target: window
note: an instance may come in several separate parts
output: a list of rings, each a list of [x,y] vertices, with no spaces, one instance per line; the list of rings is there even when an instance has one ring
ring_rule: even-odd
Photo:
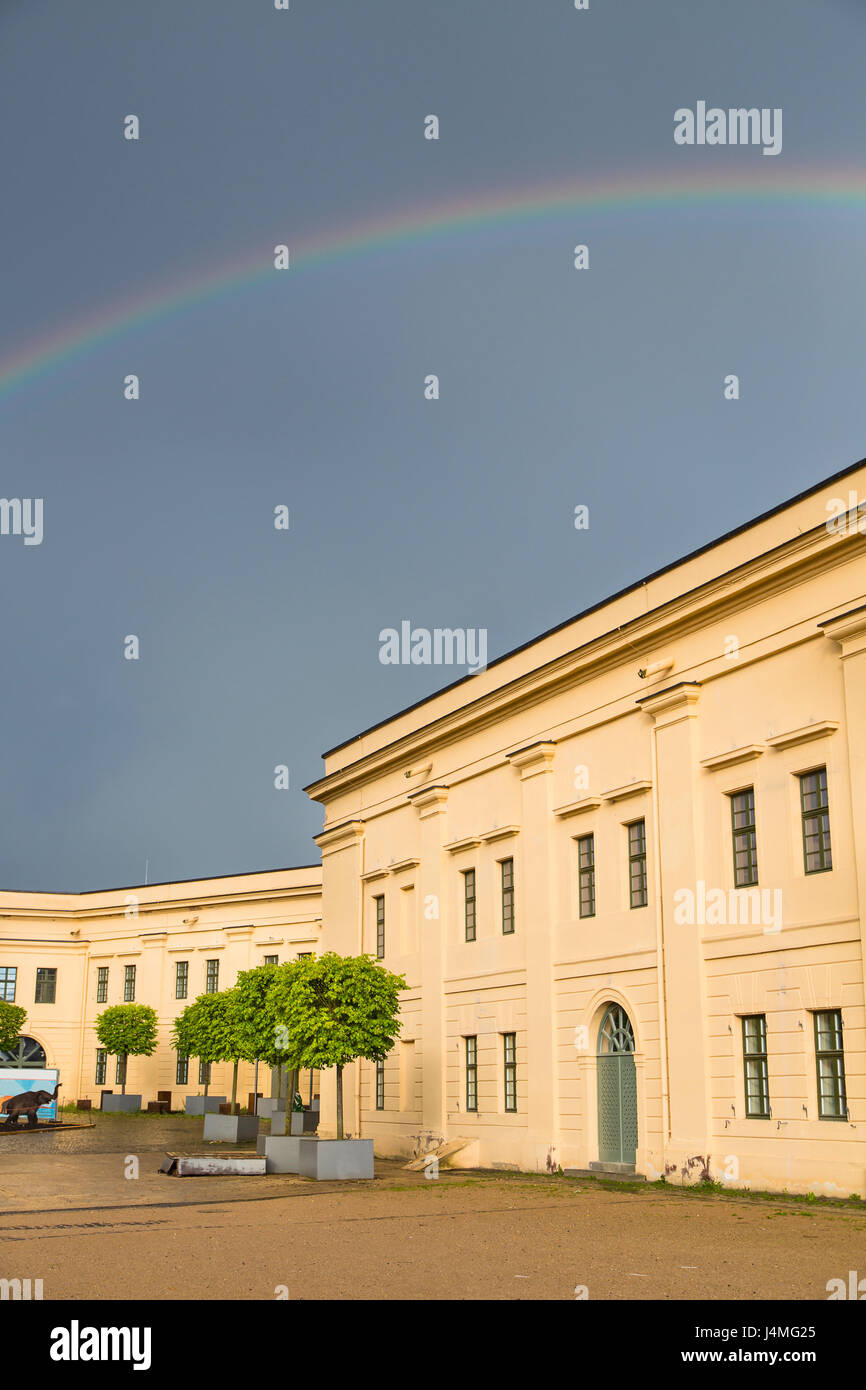
[[[96,1003],[107,1003],[108,993],[109,967],[97,967]]]
[[[758,876],[756,842],[756,826],[754,789],[750,788],[730,796],[731,808],[734,873],[734,882],[736,887],[758,885]]]
[[[766,1037],[766,1015],[743,1016],[742,1024],[745,1096],[746,1117],[770,1118]]]
[[[107,1072],[107,1049],[97,1049],[96,1053],[95,1084],[99,1086],[104,1086],[106,1082]]]
[[[206,985],[205,992],[209,994],[218,992],[219,986],[219,959],[210,959],[206,961]]]
[[[57,968],[36,968],[36,978],[35,1003],[55,1003]]]
[[[129,1059],[119,1056],[116,1058],[116,1071],[115,1084],[124,1085],[126,1081],[127,1061]]]
[[[841,1010],[817,1011],[814,1016],[819,1119],[846,1120],[847,1110]]]
[[[477,1036],[466,1036],[465,1041],[466,1093],[466,1111],[471,1112],[477,1112],[478,1107],[477,1084]]]
[[[211,1063],[199,1061],[199,1085],[210,1084],[211,1078]]]
[[[504,1049],[504,1107],[506,1112],[517,1112],[516,1052],[516,1033],[504,1033],[503,1037]]]
[[[588,834],[577,838],[579,890],[579,914],[581,918],[594,916],[596,911],[595,896],[594,834]]]
[[[187,961],[177,961],[176,966],[175,998],[179,1000],[187,999],[188,994],[189,964]]]
[[[377,958],[384,959],[385,953],[385,900],[384,896],[378,896],[374,899],[376,912],[376,936],[377,940],[376,949]]]
[[[265,955],[263,962],[265,966],[269,965],[274,966],[278,965],[279,961],[278,955]]]
[[[637,908],[647,906],[647,892],[646,841],[645,821],[641,819],[628,825],[630,908]]]
[[[135,965],[126,965],[124,968],[124,1002],[132,1002],[135,998],[135,987],[136,969]]]
[[[804,869],[807,874],[832,870],[826,767],[799,776],[801,799],[802,827],[804,858]]]
[[[384,1060],[377,1060],[375,1065],[376,1067],[376,1095],[375,1106],[377,1110],[385,1110],[385,1085],[384,1064]]]
[[[17,974],[17,967],[0,967],[0,1000],[10,1002],[14,1002],[15,997]]]
[[[297,959],[299,960],[312,958],[313,954],[312,952],[302,952],[298,954]],[[274,963],[276,963],[276,957]]]
[[[514,880],[513,859],[509,858],[500,862],[501,872],[502,910],[502,934],[513,934],[515,930],[514,891]]]
[[[176,1067],[176,1085],[184,1086],[188,1084],[189,1058],[178,1053]]]
[[[470,943],[476,940],[476,876],[474,868],[463,872],[464,886],[464,906],[465,940]]]

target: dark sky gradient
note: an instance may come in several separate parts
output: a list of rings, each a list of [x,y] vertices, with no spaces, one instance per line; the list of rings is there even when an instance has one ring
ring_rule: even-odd
[[[522,221],[375,251],[248,286],[124,333],[31,378],[0,399],[0,496],[44,498],[44,544],[0,535],[4,723],[0,887],[80,889],[152,881],[312,862],[322,811],[300,789],[321,772],[320,752],[463,674],[456,669],[380,665],[378,631],[408,617],[415,625],[487,627],[490,659],[866,454],[866,204],[813,202],[678,204]],[[565,0],[294,0],[287,14],[260,0],[0,0],[0,136],[4,173],[0,269],[0,357],[141,293],[276,243],[347,230],[367,218],[566,179],[757,171],[768,180],[831,166],[866,190],[866,7],[852,0],[594,1],[584,14]],[[672,113],[695,102],[783,108],[784,151],[773,160],[754,148],[675,148]],[[590,242],[591,271],[572,270],[571,247]],[[122,400],[125,373],[141,375],[142,400]],[[121,139],[127,112],[141,116],[141,141]],[[741,400],[723,401],[725,373],[740,374]],[[292,531],[273,531],[276,504],[292,508]],[[442,399],[423,400],[426,373],[441,375]],[[141,637],[141,661],[123,660],[125,634]],[[590,505],[590,531],[573,530],[574,505]],[[428,112],[441,118],[439,143],[422,139]],[[291,790],[274,790],[274,765],[290,766]]]

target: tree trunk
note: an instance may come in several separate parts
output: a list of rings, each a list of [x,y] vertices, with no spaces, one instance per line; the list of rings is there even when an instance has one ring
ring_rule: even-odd
[[[122,1096],[126,1094],[127,1063],[127,1054],[121,1054],[122,1064]]]
[[[336,1091],[337,1113],[337,1140],[343,1140],[343,1068],[339,1064],[336,1069]]]
[[[290,1115],[294,1112],[294,1099],[297,1091],[299,1072],[297,1068],[293,1068],[290,1072],[289,1091],[290,1094],[286,1112]],[[287,1132],[292,1132],[290,1126]]]
[[[233,1065],[233,1072],[230,1114],[234,1115],[237,1092],[239,1062],[236,1058]]]

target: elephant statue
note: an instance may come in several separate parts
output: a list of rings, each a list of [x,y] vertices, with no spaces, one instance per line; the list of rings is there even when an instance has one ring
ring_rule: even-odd
[[[59,1082],[53,1093],[43,1090],[31,1091],[8,1097],[0,1104],[0,1112],[6,1116],[5,1123],[7,1127],[17,1127],[19,1119],[22,1114],[27,1114],[29,1128],[37,1127],[38,1122],[37,1115],[38,1109],[56,1099],[59,1088]]]

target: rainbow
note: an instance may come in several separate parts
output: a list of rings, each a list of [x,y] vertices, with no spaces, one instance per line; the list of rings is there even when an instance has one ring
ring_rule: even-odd
[[[569,236],[580,242],[586,217],[678,208],[749,205],[810,210],[826,205],[866,208],[866,173],[856,170],[806,169],[778,176],[758,159],[753,173],[731,172],[718,167],[711,175],[687,171],[569,180],[559,183],[464,196],[360,221],[349,227],[286,239],[291,251],[291,275],[369,253],[467,235],[548,219],[570,219]],[[259,246],[240,257],[134,293],[103,306],[75,322],[67,322],[0,359],[0,397],[121,335],[166,319],[275,275],[272,246]]]

